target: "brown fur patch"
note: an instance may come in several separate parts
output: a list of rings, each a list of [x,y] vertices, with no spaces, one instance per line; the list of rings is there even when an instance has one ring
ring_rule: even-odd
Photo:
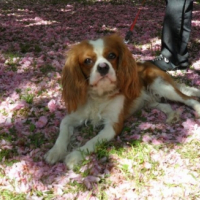
[[[79,106],[85,104],[87,97],[88,83],[87,76],[89,76],[90,72],[90,68],[87,69],[83,68],[84,57],[85,57],[89,56],[82,53],[83,52],[88,53],[93,51],[92,50],[92,46],[86,41],[74,46],[68,53],[67,59],[62,73],[62,85],[63,87],[62,96],[64,100],[69,113],[76,110]],[[83,50],[85,49],[86,51]]]
[[[122,109],[121,113],[120,113],[118,118],[119,118],[117,123],[115,123],[113,127],[115,131],[115,134],[116,136],[121,133],[122,129],[123,129],[124,121],[125,120],[124,117],[124,112]]]
[[[175,90],[177,94],[181,96],[184,100],[190,99],[193,97],[190,97],[184,94],[177,88],[176,84],[171,76],[167,73],[160,69],[156,66],[154,65],[150,62],[146,62],[142,63],[138,62],[137,64],[139,76],[140,76],[144,86],[147,88],[150,84],[151,85],[156,78],[160,77],[165,81],[174,87]]]
[[[141,89],[141,85],[139,79],[136,62],[135,61],[127,47],[124,43],[121,37],[120,37],[116,34],[108,36],[104,38],[105,42],[109,47],[111,47],[117,50],[119,55],[118,60],[117,70],[116,70],[118,82],[118,86],[120,90],[125,96],[125,97],[129,99],[133,99],[139,96]]]

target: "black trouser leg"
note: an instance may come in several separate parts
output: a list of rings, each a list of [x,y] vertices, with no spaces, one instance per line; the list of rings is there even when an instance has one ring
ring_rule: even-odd
[[[193,1],[187,0],[186,0],[184,10],[183,23],[182,28],[182,32],[179,52],[178,52],[177,56],[177,60],[179,64],[184,63],[187,59],[188,61],[188,50],[187,48],[190,36],[191,28],[192,15],[193,5]]]
[[[166,11],[164,19],[162,35],[162,48],[161,53],[170,60],[173,64],[177,65],[188,62],[188,55],[187,46],[189,39],[191,28],[191,21],[192,15],[193,1],[189,0],[166,0]]]

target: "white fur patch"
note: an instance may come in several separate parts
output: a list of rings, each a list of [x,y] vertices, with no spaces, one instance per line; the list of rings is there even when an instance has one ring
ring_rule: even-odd
[[[116,77],[116,73],[111,64],[107,59],[103,57],[104,47],[104,43],[102,39],[98,39],[98,40],[88,42],[92,45],[97,56],[97,59],[91,71],[91,73],[89,81],[90,85],[93,86],[99,96],[106,92],[111,91],[115,88],[117,79]],[[97,70],[97,66],[101,63],[106,63],[109,67],[109,69],[108,74],[106,74],[103,78],[101,75]]]
[[[186,104],[186,105],[192,107],[197,113],[199,117],[200,115],[200,104],[198,101],[191,98],[192,99],[187,99],[183,98],[180,94],[178,94],[172,85],[165,81],[161,78],[159,77],[158,79],[157,77],[149,88],[151,93],[152,92],[155,96],[158,95],[159,97],[163,97],[169,100],[180,102]],[[187,91],[186,88],[187,87],[182,87],[182,91],[185,91],[183,92],[190,95],[194,94],[192,95],[199,96],[197,95],[199,91],[200,90],[192,88],[188,87]]]
[[[94,127],[98,125],[104,124],[104,129],[101,130],[97,136],[88,141],[85,145],[80,148],[81,151],[86,152],[90,152],[94,151],[96,144],[103,141],[109,141],[114,138],[115,134],[113,127],[114,124],[118,122],[120,114],[123,108],[124,104],[124,95],[119,95],[114,98],[110,99],[109,95],[106,96],[101,97],[93,96],[95,97],[90,97],[85,105],[81,107],[79,107],[77,111],[72,113],[64,118],[61,123],[60,128],[60,132],[55,144],[49,152],[45,155],[45,159],[48,163],[53,164],[61,160],[63,160],[66,154],[67,145],[68,145],[74,128],[90,120]],[[71,169],[79,162],[83,159],[79,151],[76,150],[71,153],[65,158],[65,162],[67,166]]]
[[[98,57],[102,56],[104,48],[104,41],[101,39],[97,39],[99,40],[90,40],[89,43],[93,46],[94,50],[94,51],[97,55]]]
[[[193,96],[200,97],[200,89],[194,88],[196,87],[191,87],[187,86],[184,84],[177,84],[177,86],[181,92],[189,96]]]
[[[156,78],[149,88],[150,93],[154,96],[157,97],[163,97],[170,100],[174,101],[183,102],[184,104],[184,101],[182,97],[177,93],[172,85],[165,81],[160,77],[159,77],[157,78]]]

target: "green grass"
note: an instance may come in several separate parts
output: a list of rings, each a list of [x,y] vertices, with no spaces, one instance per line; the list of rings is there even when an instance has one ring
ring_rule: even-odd
[[[14,139],[16,138],[16,129],[14,127],[10,127],[12,128],[9,128],[7,134],[6,132],[2,132],[0,135],[0,140],[3,139],[10,142]],[[1,128],[0,130],[1,132]]]
[[[49,65],[42,65],[44,66],[40,67],[40,71],[44,74],[47,74],[49,72],[55,71],[55,69],[52,65],[48,64]]]
[[[31,104],[33,103],[33,101],[35,94],[31,93],[31,88],[27,88],[25,92],[22,94],[21,94],[20,98],[26,101],[26,103]]]
[[[13,113],[13,117],[19,116],[23,116],[24,118],[29,116],[31,112],[30,113],[30,108],[24,107],[26,108],[18,109],[20,110],[15,110]]]
[[[104,142],[102,142],[98,144],[97,145],[95,149],[95,154],[99,160],[100,159],[101,159],[105,157],[109,157],[110,153],[108,150],[108,143]]]
[[[69,193],[76,193],[78,191],[85,191],[86,189],[84,185],[77,182],[78,181],[74,181],[72,182],[68,185],[68,189],[64,192]]]
[[[94,4],[98,1],[94,0],[75,0],[77,1],[72,0],[69,2],[76,2],[80,3],[84,5],[89,5]],[[124,0],[110,0],[108,1],[108,0],[103,2],[108,3],[110,3],[114,5],[122,5],[124,4]],[[49,0],[48,4],[49,3],[53,5],[62,4],[66,4],[66,0]]]
[[[0,136],[0,140],[3,139],[7,141],[11,142],[13,138],[13,136],[8,133],[1,133]]]
[[[24,194],[20,194],[14,193],[8,190],[0,189],[0,200],[25,200],[26,199],[26,195]]]
[[[34,45],[34,52],[39,53],[42,51],[41,47],[38,45]]]
[[[159,162],[155,162],[151,157],[152,153],[163,151],[167,154],[175,145],[169,144],[158,145],[146,144],[139,140],[126,141],[126,138],[121,137],[122,141],[114,140],[110,142],[102,142],[97,145],[95,152],[87,156],[87,159],[82,162],[74,171],[79,174],[84,178],[91,174],[92,168],[89,168],[84,171],[81,170],[82,166],[86,165],[90,166],[92,161],[91,157],[96,159],[98,164],[102,165],[112,163],[112,167],[120,173],[124,180],[134,184],[135,192],[138,194],[149,187],[149,181],[157,181],[164,176],[164,171],[159,166]],[[199,161],[200,155],[200,141],[192,141],[189,143],[176,145],[178,148],[175,150],[181,155],[182,159],[189,159],[188,169],[192,168]],[[104,190],[110,187],[118,187],[110,181],[110,177],[116,175],[111,173],[100,178],[99,182],[94,184],[94,188],[91,189],[91,196],[98,186],[98,190],[95,196],[103,200],[109,199],[108,198]],[[31,149],[39,148],[46,143],[46,140],[42,133],[39,132],[35,133],[36,127],[31,121],[27,121],[30,130],[33,134],[27,137],[27,145],[31,147]],[[78,191],[84,192],[88,190],[84,184],[73,181],[65,186],[64,193],[71,193],[75,194]],[[14,194],[17,199],[24,199],[24,194],[15,194],[4,189],[0,194],[5,199],[12,199]],[[6,157],[5,164],[11,166],[17,161],[8,161],[13,156],[13,152],[9,150],[3,150],[1,158]],[[8,133],[1,134],[0,139],[5,139],[8,141],[12,141],[16,136],[16,129],[11,128]],[[89,134],[89,137],[93,137],[95,133],[92,126],[89,125],[81,130],[82,134]],[[56,198],[51,191],[47,194],[42,194],[38,191],[33,191],[36,192],[38,197],[43,197],[44,200]],[[181,187],[184,189],[185,186],[174,184],[166,184],[167,187]],[[131,129],[127,126],[125,126],[122,132],[130,134]],[[199,197],[198,192],[190,196]],[[38,161],[42,158],[36,157],[33,161]],[[200,175],[200,168],[195,171]],[[193,174],[193,170],[191,170],[191,177]],[[0,176],[4,176],[3,175],[0,170]],[[106,158],[102,163],[102,158]],[[174,168],[181,166],[174,166]]]
[[[4,55],[6,59],[10,59],[13,60],[15,58],[20,58],[21,56],[19,53],[10,51],[6,51],[8,52],[4,52]]]
[[[16,91],[15,89],[16,93],[20,94],[22,90],[20,89],[16,89]]]
[[[0,162],[4,159],[5,159],[4,164],[9,164],[9,165],[13,163],[11,162],[15,163],[15,161],[9,161],[7,160],[11,158],[16,155],[17,155],[17,152],[14,146],[12,149],[0,149]],[[4,140],[12,144],[13,141],[15,141],[17,136],[16,135],[16,131],[14,127],[12,129],[11,127],[7,133],[5,132],[0,133],[0,140]]]
[[[89,168],[84,171],[81,171],[81,167],[85,165],[90,165],[92,161],[90,157],[95,157],[101,166],[102,164],[101,159],[105,157],[107,158],[104,164],[113,163],[113,168],[117,169],[122,176],[124,180],[129,181],[134,184],[135,192],[139,194],[141,192],[149,187],[149,180],[154,180],[156,181],[164,176],[164,172],[159,166],[159,162],[155,162],[151,157],[152,152],[165,151],[166,154],[170,149],[174,149],[174,145],[157,145],[147,144],[142,142],[138,140],[118,142],[116,139],[108,143],[104,142],[98,144],[96,148],[94,153],[92,154],[77,167],[74,171],[80,174],[84,178],[91,174],[91,169]],[[192,167],[199,160],[200,154],[200,141],[193,141],[183,145],[182,144],[178,145],[177,152],[181,155],[182,159],[189,159],[190,161],[189,167]],[[104,200],[108,199],[108,198],[104,190],[110,187],[116,187],[109,178],[115,174],[110,174],[100,178],[100,181],[93,186],[95,187],[91,189],[91,195],[93,195],[93,191],[98,187],[97,193],[94,195],[100,199]],[[38,132],[28,136],[28,145],[32,148],[40,148],[45,142],[45,137],[41,136],[43,134]],[[75,194],[78,191],[84,192],[88,190],[84,184],[81,184],[75,181],[73,181],[65,186],[64,193],[71,193]],[[6,190],[0,191],[0,195],[5,199],[12,199],[14,195],[16,199],[21,199],[25,198],[24,194],[15,194]],[[48,200],[55,198],[55,196],[50,190],[50,193],[45,195],[41,193],[36,191],[38,197],[44,197],[42,198]],[[89,134],[94,134],[93,128],[89,126],[84,129],[84,134],[87,130]],[[185,186],[174,184],[167,184],[166,187],[180,187],[184,188]],[[35,127],[30,121],[29,124],[30,131],[35,132]],[[0,137],[5,138],[12,142],[12,137],[5,134]],[[131,130],[126,126],[123,131],[129,132]],[[10,131],[11,135],[15,133],[15,129],[11,129]],[[12,165],[16,160],[12,162],[7,162],[6,165]],[[195,197],[199,197],[198,193],[190,195]],[[34,158],[35,161],[37,161],[41,158]],[[195,171],[200,174],[200,168],[199,171]],[[7,152],[7,153],[9,158],[9,152]],[[191,170],[191,176],[193,173]],[[173,166],[174,168],[177,166]],[[1,170],[0,175],[1,177]]]
[[[20,45],[20,49],[21,53],[25,53],[29,52],[32,45],[27,43],[22,43],[24,44],[21,43]]]
[[[90,138],[94,137],[96,129],[95,131],[93,127],[91,124],[87,124],[87,125],[80,128],[81,134],[82,136],[83,134],[84,138],[88,139],[92,139]]]
[[[35,53],[40,53],[42,51],[41,47],[37,44],[23,43],[20,44],[20,50],[22,54],[27,53],[34,50]]]
[[[29,127],[31,133],[32,132],[36,129],[36,126],[35,125],[31,123]]]
[[[125,177],[128,181],[129,180],[131,179],[135,181],[137,187],[140,188],[141,186],[145,186],[148,180],[153,179],[157,179],[157,174],[162,175],[162,169],[161,171],[157,171],[158,170],[158,163],[152,160],[151,157],[151,153],[154,148],[152,145],[143,143],[139,141],[134,141],[129,148],[125,148],[123,152],[120,151],[120,155],[116,150],[116,154],[119,158],[119,160],[126,160],[121,164],[119,166]],[[157,170],[156,176],[155,174]]]
[[[16,53],[11,52],[7,52],[5,53],[4,54],[5,58],[7,59],[5,63],[8,67],[7,68],[8,71],[11,71],[16,72],[18,68],[16,67],[18,67],[18,63],[20,59],[20,55],[19,55]]]
[[[34,94],[27,93],[23,95],[22,95],[21,99],[25,100],[27,102],[25,103],[32,104],[33,102]]]
[[[46,140],[43,134],[39,132],[38,133],[34,133],[29,136],[28,137],[29,141],[30,139],[30,144],[32,148],[38,148],[43,144],[45,144]]]
[[[1,163],[4,158],[6,159],[10,158],[10,156],[12,153],[12,151],[7,149],[3,150],[1,150],[0,153],[0,161]]]
[[[152,160],[151,157],[151,153],[156,150],[157,146],[155,148],[150,144],[146,144],[139,141],[132,141],[128,146],[124,147],[124,143],[119,145],[116,141],[113,141],[109,143],[103,142],[98,144],[93,155],[95,155],[96,159],[101,163],[101,158],[107,158],[103,163],[114,163],[113,167],[118,169],[127,181],[134,181],[138,192],[143,188],[147,186],[149,180],[157,180],[157,177],[162,177],[164,173],[161,169],[158,169],[159,163]],[[82,166],[91,162],[91,159],[87,160],[83,161],[81,165],[75,169],[75,173],[80,173],[84,177],[90,175],[90,170],[92,169],[88,169],[82,173],[80,170]],[[109,175],[102,178],[98,184],[98,187],[108,187],[113,184],[109,180]],[[102,198],[106,197],[103,191],[97,194]]]
[[[200,158],[200,141],[190,141],[192,142],[182,145],[182,147],[176,151],[181,155],[181,157],[184,159],[189,159],[191,163],[196,162],[196,160]]]

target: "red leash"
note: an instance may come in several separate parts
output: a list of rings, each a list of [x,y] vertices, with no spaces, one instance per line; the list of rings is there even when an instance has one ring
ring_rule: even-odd
[[[141,6],[137,13],[135,18],[130,27],[128,32],[126,34],[125,39],[125,43],[129,43],[130,40],[132,36],[133,32],[132,32],[138,19],[140,12],[142,8]],[[143,0],[142,5],[143,7],[144,5],[146,0]]]

